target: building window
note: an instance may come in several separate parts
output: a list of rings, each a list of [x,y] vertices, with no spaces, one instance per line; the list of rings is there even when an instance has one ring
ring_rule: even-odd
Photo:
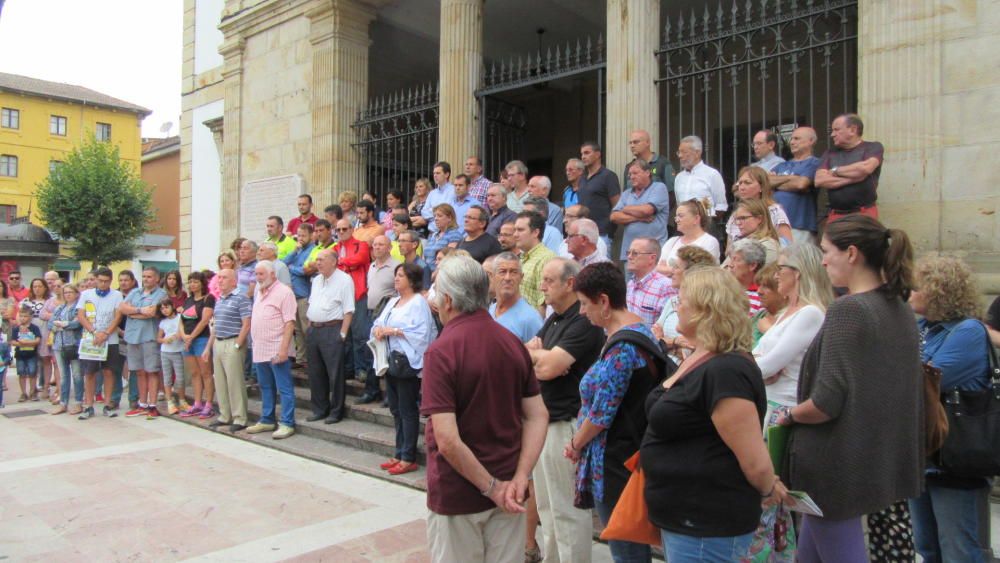
[[[50,134],[62,136],[66,136],[67,132],[67,117],[52,115],[50,118]]]
[[[54,160],[50,160],[49,165],[49,172],[51,173],[55,171],[62,163],[62,161]]]
[[[18,167],[18,157],[11,155],[0,155],[0,177],[17,177]]]
[[[106,123],[102,123],[98,122],[96,125],[96,139],[100,141],[110,141],[111,137],[111,125]]]
[[[14,129],[19,129],[19,109],[3,108],[0,111],[0,127]]]
[[[17,216],[17,205],[0,205],[0,223],[4,223],[8,224],[12,223]]]

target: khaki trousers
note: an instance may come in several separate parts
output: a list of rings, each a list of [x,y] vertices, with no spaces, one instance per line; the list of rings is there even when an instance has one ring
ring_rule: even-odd
[[[225,424],[234,424],[247,425],[247,393],[244,377],[243,363],[246,349],[236,349],[237,338],[231,338],[223,341],[215,340],[213,347],[214,380],[216,391],[216,396],[219,406],[219,421]]]
[[[521,563],[524,559],[524,543],[526,523],[525,514],[507,514],[497,507],[483,512],[468,515],[446,516],[430,512],[428,517],[427,528],[429,548],[432,561],[438,563],[469,562],[498,563]]]
[[[575,421],[558,421],[549,424],[544,445],[533,473],[537,507],[540,518],[543,541],[541,547],[546,562],[574,563],[591,561],[592,549],[592,512],[574,507],[574,483],[575,465],[563,457],[563,449],[570,440],[576,426]]]
[[[308,307],[308,298],[301,298],[297,300],[297,310],[294,337],[296,356],[296,360],[301,363],[305,362],[307,353],[306,346],[306,335],[308,331],[309,323],[306,315]]]

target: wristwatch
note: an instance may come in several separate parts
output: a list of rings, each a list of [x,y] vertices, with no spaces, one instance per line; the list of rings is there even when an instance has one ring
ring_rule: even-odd
[[[234,348],[238,350],[242,347],[237,343],[235,345],[234,343]]]
[[[830,169],[831,174],[835,176],[839,176],[837,172],[839,167],[835,166]]]

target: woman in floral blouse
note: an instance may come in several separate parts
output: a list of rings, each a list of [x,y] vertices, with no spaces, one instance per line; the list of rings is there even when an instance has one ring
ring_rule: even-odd
[[[564,450],[566,457],[577,462],[576,481],[576,505],[581,508],[596,507],[602,522],[606,525],[630,475],[623,463],[638,450],[646,425],[644,402],[647,395],[665,374],[656,374],[647,361],[648,354],[630,342],[618,342],[605,347],[598,361],[589,369],[580,382],[581,408],[577,418],[578,428]],[[614,264],[608,262],[593,264],[583,269],[575,280],[575,287],[581,304],[580,311],[591,323],[604,329],[609,341],[619,332],[632,331],[650,340],[651,345],[655,347],[655,337],[638,316],[626,308],[626,282],[622,273]],[[649,561],[651,557],[649,545],[610,540],[609,545],[615,561]]]

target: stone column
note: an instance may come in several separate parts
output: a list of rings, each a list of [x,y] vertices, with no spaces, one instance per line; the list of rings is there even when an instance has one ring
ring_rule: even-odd
[[[1000,192],[996,188],[992,162],[1000,139],[1000,129],[989,125],[1000,117],[1000,77],[997,72],[1000,14],[986,3],[949,0],[863,0],[859,2],[858,58],[858,111],[864,122],[864,138],[882,142],[886,149],[878,193],[880,216],[885,224],[906,230],[920,251],[938,251],[963,256],[980,274],[980,289],[990,294],[1000,293]]]
[[[354,0],[323,0],[305,13],[310,20],[310,42],[312,46],[312,89],[311,96],[312,130],[312,159],[309,188],[316,201],[335,202],[335,193],[344,190],[362,190],[358,184],[360,161],[357,150],[350,145],[356,139],[351,127],[366,99],[368,91],[368,50],[370,42],[368,28],[376,12],[370,7]]]
[[[451,163],[453,171],[460,170],[466,157],[479,152],[478,141],[478,108],[474,92],[480,85],[483,49],[483,0],[440,0],[439,101],[438,159]]]
[[[662,154],[669,154],[670,146],[660,144],[658,94],[655,82],[657,75],[657,63],[655,52],[659,46],[660,0],[607,0],[606,126],[603,157],[605,165],[621,177],[624,166],[632,159],[628,147],[628,135],[632,130],[643,129],[649,132],[653,151]]]
[[[237,36],[226,41],[219,50],[223,57],[224,115],[225,131],[222,168],[221,205],[222,212],[220,234],[222,244],[226,245],[238,235],[240,220],[239,216],[241,176],[241,141],[243,70],[243,55],[246,41],[241,37]]]

